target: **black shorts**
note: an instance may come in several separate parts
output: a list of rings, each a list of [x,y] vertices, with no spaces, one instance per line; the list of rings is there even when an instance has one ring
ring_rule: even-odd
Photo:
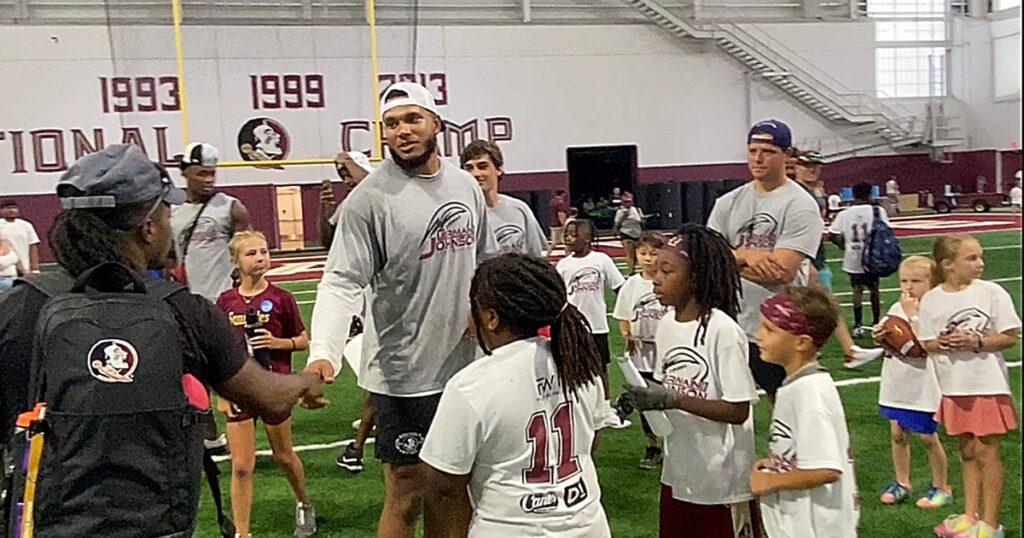
[[[398,397],[371,393],[369,403],[373,410],[376,429],[374,451],[375,457],[383,463],[399,466],[420,463],[419,453],[431,423],[436,413],[441,394],[418,397]]]
[[[761,359],[760,349],[755,342],[748,343],[749,353],[748,363],[754,379],[757,385],[770,395],[774,395],[782,384],[786,376],[785,370],[782,366],[775,364],[766,362]]]
[[[611,363],[608,334],[604,333],[605,334],[592,334],[594,342],[602,359],[606,365]]]
[[[879,277],[877,274],[869,273],[847,273],[850,280],[851,286],[858,286],[872,288],[878,287],[879,281]]]

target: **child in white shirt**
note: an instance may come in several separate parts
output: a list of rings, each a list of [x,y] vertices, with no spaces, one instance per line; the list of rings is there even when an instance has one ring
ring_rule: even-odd
[[[607,365],[611,363],[608,337],[609,329],[607,317],[606,288],[617,292],[626,281],[611,257],[604,253],[596,250],[597,232],[592,222],[586,219],[578,219],[564,225],[564,236],[566,249],[569,254],[556,264],[556,269],[565,283],[569,302],[579,310],[587,320],[595,344],[605,364],[605,370],[601,377],[607,399],[609,392]],[[629,423],[611,412],[609,403],[609,416],[614,421],[610,426],[617,429],[628,427]]]
[[[1016,345],[1021,323],[1009,292],[997,284],[980,279],[984,270],[983,252],[979,242],[967,235],[945,235],[936,239],[933,245],[933,257],[936,263],[935,281],[941,283],[922,298],[918,335],[935,366],[942,397],[936,420],[944,424],[947,434],[957,436],[962,457],[965,514],[951,516],[933,530],[941,537],[963,536],[989,538],[1005,536],[998,517],[1002,493],[1003,469],[999,454],[1000,441],[1007,432],[1017,428],[1016,410],[1012,400],[1007,367],[1001,352]]]
[[[472,315],[477,338],[487,356],[470,364],[448,380],[420,454],[429,474],[424,482],[433,488],[426,497],[426,506],[442,515],[438,528],[427,530],[426,536],[556,536],[570,538],[609,538],[611,534],[601,503],[601,490],[591,452],[604,408],[604,395],[598,381],[603,362],[588,335],[585,318],[567,300],[561,278],[546,260],[519,254],[508,254],[480,263],[471,284]],[[552,339],[536,336],[542,326],[551,326]]]
[[[746,477],[755,460],[752,404],[759,399],[748,363],[747,335],[734,319],[738,312],[739,272],[729,243],[718,233],[699,225],[686,225],[659,251],[653,291],[660,302],[670,309],[658,324],[656,342],[658,357],[655,370],[657,383],[645,388],[627,387],[623,400],[639,410],[664,409],[673,427],[665,442],[660,511],[660,537],[731,538],[760,536],[756,505]]]
[[[783,366],[787,375],[778,391],[772,417],[769,446],[769,457],[758,461],[749,476],[752,493],[760,497],[763,521],[770,538],[856,538],[859,515],[859,505],[848,431],[843,406],[830,374],[817,361],[818,351],[830,336],[836,325],[839,308],[825,290],[818,287],[790,287],[762,304],[760,308],[762,325],[755,336],[764,361]]]
[[[952,493],[948,482],[946,453],[936,433],[937,423],[933,417],[938,408],[941,397],[933,362],[923,358],[906,357],[893,350],[883,363],[879,394],[879,413],[890,420],[891,446],[895,477],[886,487],[880,499],[885,504],[903,503],[911,494],[910,467],[911,455],[909,441],[911,432],[917,433],[926,449],[932,476],[932,482],[927,492],[915,503],[922,508],[937,508],[952,503]],[[931,288],[935,264],[931,259],[921,256],[910,256],[901,263],[898,274],[902,293],[899,301],[891,306],[887,315],[903,318],[916,330],[918,323],[921,297]],[[876,343],[883,343],[887,333],[880,323],[873,328],[872,335]]]
[[[639,239],[636,254],[642,272],[630,276],[620,289],[613,312],[613,317],[618,320],[619,329],[623,339],[626,343],[626,352],[644,379],[649,381],[654,379],[654,369],[657,358],[656,352],[655,335],[658,324],[666,312],[666,307],[662,305],[654,295],[653,283],[658,253],[664,244],[664,240],[660,235],[647,231]],[[647,470],[657,468],[662,462],[662,452],[657,438],[643,414],[641,414],[641,424],[648,441],[644,457],[639,464],[640,468]]]

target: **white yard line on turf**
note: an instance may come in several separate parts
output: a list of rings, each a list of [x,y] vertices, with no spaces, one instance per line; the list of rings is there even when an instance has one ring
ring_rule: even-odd
[[[990,282],[1009,282],[1022,280],[1022,277],[1018,276],[1019,277],[1012,277],[996,279],[991,279]],[[879,291],[883,293],[891,293],[900,291],[900,288],[884,288]],[[852,296],[852,291],[842,292],[834,293],[834,296],[839,297]],[[297,305],[313,304],[316,300],[308,300],[306,301],[297,301]],[[307,292],[293,292],[293,294],[306,293],[315,293],[315,290],[310,290]],[[849,303],[841,303],[840,306],[845,307],[853,306]],[[611,317],[610,311],[607,315]]]
[[[329,443],[302,445],[293,447],[294,451],[298,452],[324,450],[346,446],[350,443],[354,442],[354,439],[347,439]],[[262,456],[267,457],[272,456],[272,451],[268,449],[255,451],[256,456]],[[214,462],[230,461],[230,455],[212,456]],[[373,437],[366,439],[365,444],[373,444],[375,440]]]
[[[990,247],[984,247],[984,251],[998,250],[1011,249],[1019,249],[1023,246],[1020,244],[1015,245],[1006,245]],[[929,256],[932,254],[930,251],[926,252],[922,251],[923,252],[904,253],[904,256],[918,255],[925,256]],[[826,260],[826,262],[831,263],[835,263],[842,262],[844,258],[831,258]]]
[[[324,450],[343,447],[355,441],[353,439],[347,439],[328,443],[295,446],[294,451],[299,452]],[[835,386],[841,388],[873,383],[878,383],[880,379],[879,375],[870,377],[846,379],[834,382]],[[272,456],[272,450],[259,450],[254,453],[258,456],[267,457]],[[213,461],[217,462],[230,461],[230,455],[214,456]],[[1016,368],[1021,366],[1021,362],[1006,363],[1008,368]],[[365,443],[370,444],[374,443],[375,438],[368,438]],[[764,391],[758,390],[758,395],[765,395]]]

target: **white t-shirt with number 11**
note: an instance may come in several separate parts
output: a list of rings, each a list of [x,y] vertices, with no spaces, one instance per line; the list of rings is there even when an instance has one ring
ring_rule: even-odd
[[[872,228],[875,210],[879,211],[882,220],[888,223],[889,219],[884,209],[880,207],[865,204],[852,206],[839,213],[829,228],[829,234],[842,235],[844,242],[843,272],[854,274],[864,273],[862,262],[864,244]]]
[[[574,538],[603,538],[611,536],[601,501],[601,491],[591,453],[597,425],[602,419],[605,393],[599,380],[582,387],[566,401],[552,356],[549,339],[535,337],[507,344],[464,368],[447,383],[419,457],[433,468],[452,475],[470,475],[469,494],[474,511],[469,530],[469,537],[514,536],[518,537],[551,536]]]

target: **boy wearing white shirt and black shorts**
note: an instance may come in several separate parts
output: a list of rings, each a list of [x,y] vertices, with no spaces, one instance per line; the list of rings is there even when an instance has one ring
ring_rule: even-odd
[[[608,337],[609,329],[607,317],[607,306],[604,294],[606,288],[617,292],[626,281],[612,259],[607,254],[594,250],[596,238],[596,230],[591,220],[579,219],[565,225],[564,233],[566,248],[571,253],[556,264],[556,269],[565,283],[569,302],[582,312],[589,323],[593,339],[606,366],[602,377],[606,398],[609,394],[607,367],[611,360]],[[629,426],[628,422],[621,419],[610,425],[614,428],[624,428]]]
[[[830,240],[844,250],[843,269],[848,275],[853,289],[852,299],[854,315],[854,327],[851,334],[855,337],[863,337],[866,331],[863,325],[862,306],[862,295],[865,287],[869,290],[874,325],[878,324],[880,317],[880,303],[879,276],[868,272],[862,265],[862,260],[864,245],[872,229],[874,217],[876,213],[888,224],[889,219],[884,209],[871,204],[871,186],[866,183],[859,183],[853,187],[854,205],[841,212],[832,223],[829,229]]]
[[[657,348],[655,340],[658,324],[666,312],[666,307],[660,303],[654,293],[653,280],[657,267],[657,258],[659,250],[664,246],[664,241],[660,235],[646,231],[639,239],[636,254],[641,267],[641,273],[631,275],[620,289],[612,316],[618,321],[620,332],[626,344],[626,353],[644,379],[654,381],[654,372],[657,359]],[[657,439],[645,417],[641,414],[641,424],[648,441],[644,457],[639,464],[641,469],[654,469],[662,463],[662,452]]]

